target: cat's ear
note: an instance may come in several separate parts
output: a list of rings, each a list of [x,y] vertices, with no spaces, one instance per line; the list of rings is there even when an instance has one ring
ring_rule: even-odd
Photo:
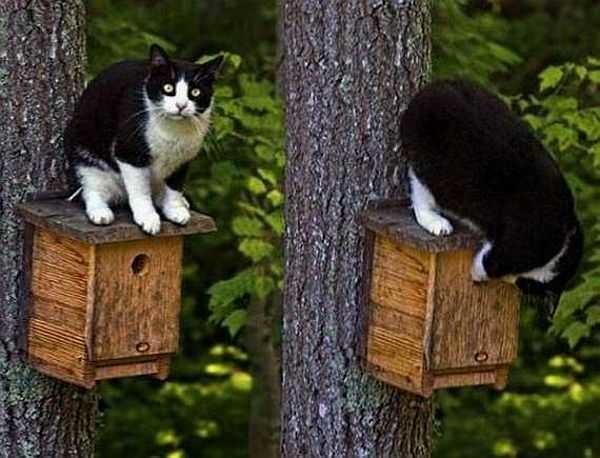
[[[220,55],[207,62],[200,65],[197,71],[194,79],[199,80],[207,80],[214,81],[217,77],[222,67],[224,60],[224,55]]]
[[[166,52],[163,48],[156,44],[152,44],[150,48],[150,62],[152,67],[159,67],[167,65],[170,63],[169,58]]]

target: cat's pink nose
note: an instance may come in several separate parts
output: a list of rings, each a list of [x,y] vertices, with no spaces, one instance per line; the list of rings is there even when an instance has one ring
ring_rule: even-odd
[[[187,108],[187,102],[183,103],[176,103],[176,107],[180,110],[178,111],[181,112],[186,108]]]

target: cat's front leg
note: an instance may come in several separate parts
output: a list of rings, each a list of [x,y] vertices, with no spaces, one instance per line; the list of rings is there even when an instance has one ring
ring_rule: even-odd
[[[157,200],[157,204],[166,219],[180,225],[184,225],[188,223],[191,217],[191,214],[189,210],[189,204],[181,192],[177,190],[170,188],[168,184],[165,184],[162,188]]]
[[[146,233],[152,235],[157,235],[160,231],[161,222],[160,217],[155,208],[152,200],[151,167],[136,167],[125,162],[117,161],[120,169],[127,193],[129,205],[131,209],[135,223]]]

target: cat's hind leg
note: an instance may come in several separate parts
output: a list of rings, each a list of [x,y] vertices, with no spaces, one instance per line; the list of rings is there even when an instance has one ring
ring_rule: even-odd
[[[418,224],[432,234],[437,236],[442,235],[447,235],[453,232],[453,228],[450,222],[436,211],[437,207],[434,197],[426,186],[419,181],[412,168],[409,168],[409,177],[411,192],[411,198],[413,210]]]
[[[84,202],[87,216],[93,224],[100,225],[108,225],[114,221],[114,214],[109,205],[114,199],[118,193],[118,184],[113,173],[102,170],[95,167],[81,166],[77,168],[77,173],[82,189],[82,198]]]
[[[187,173],[188,165],[184,164],[170,176],[166,180],[162,185],[161,189],[158,195],[157,204],[166,219],[180,225],[184,225],[188,223],[191,217],[190,209],[190,204],[183,195],[182,190]]]
[[[157,204],[166,219],[177,224],[184,225],[188,223],[191,217],[189,209],[189,204],[181,192],[170,188],[166,183],[162,191],[158,197]]]

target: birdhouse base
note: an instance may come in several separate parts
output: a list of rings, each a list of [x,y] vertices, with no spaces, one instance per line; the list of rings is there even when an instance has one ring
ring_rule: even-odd
[[[182,251],[184,235],[215,230],[213,220],[195,212],[188,226],[180,227],[164,221],[160,237],[147,237],[130,220],[127,211],[117,213],[115,222],[109,226],[93,226],[78,205],[60,200],[51,200],[25,204],[20,209],[26,222],[27,280],[29,284],[27,348],[28,361],[39,371],[67,382],[90,388],[99,380],[138,375],[150,375],[160,379],[167,378],[171,357],[178,350]]]
[[[409,207],[400,203],[390,204],[386,203],[366,213],[365,218],[369,248],[366,260],[370,277],[364,344],[364,359],[367,369],[380,380],[406,390],[429,397],[435,389],[474,385],[491,385],[500,389],[506,385],[510,365],[517,355],[519,290],[513,285],[498,281],[474,283],[471,277],[471,267],[475,250],[481,242],[480,236],[457,224],[452,235],[444,237],[435,237],[423,230],[416,222]]]

